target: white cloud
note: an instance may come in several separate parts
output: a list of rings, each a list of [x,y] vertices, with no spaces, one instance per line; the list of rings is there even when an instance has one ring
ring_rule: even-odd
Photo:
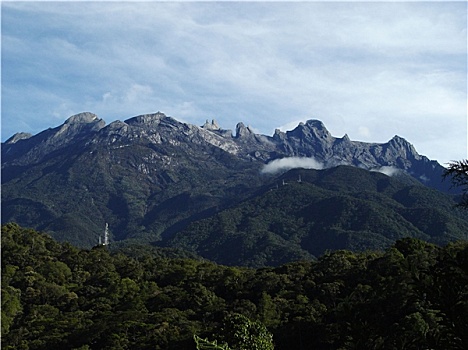
[[[304,157],[289,157],[287,158],[278,159],[270,162],[264,166],[261,172],[265,174],[272,174],[285,171],[296,168],[315,169],[319,170],[324,168],[323,164],[312,157],[308,158]]]
[[[379,172],[391,177],[401,173],[402,171],[402,170],[395,167],[389,166],[383,166],[378,168],[372,169],[369,171]]]

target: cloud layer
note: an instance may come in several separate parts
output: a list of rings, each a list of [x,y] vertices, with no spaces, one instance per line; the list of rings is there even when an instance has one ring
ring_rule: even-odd
[[[339,165],[353,165],[343,162],[339,163],[333,162],[325,164],[317,160],[313,157],[285,157],[287,158],[277,159],[272,161],[265,165],[264,166],[261,171],[262,174],[275,174],[285,172],[289,170],[298,168],[307,169],[312,169],[319,170],[331,168],[335,167]],[[378,168],[370,169],[370,171],[379,172],[386,175],[391,177],[403,173],[403,170],[397,168],[392,166],[383,166]],[[425,181],[422,177],[421,179]]]
[[[397,133],[414,144],[419,152],[442,162],[466,157],[466,18],[466,3],[368,2],[309,2],[287,3],[265,2],[175,2],[2,2],[2,140],[19,131],[35,132],[59,124],[72,114],[86,110],[96,113],[108,122],[142,113],[161,111],[187,122],[202,124],[205,119],[217,119],[224,128],[232,128],[239,120],[270,136],[275,128],[312,118],[321,119],[334,135],[341,136],[346,133],[354,140],[385,142]]]
[[[375,169],[371,169],[371,171],[379,172],[391,177],[392,176],[397,175],[402,173],[402,170],[395,167],[389,166],[383,166]]]
[[[320,170],[324,168],[323,164],[312,157],[308,158],[304,157],[286,157],[288,158],[277,159],[270,162],[264,166],[261,172],[264,174],[273,174],[290,170],[295,168],[312,169]]]

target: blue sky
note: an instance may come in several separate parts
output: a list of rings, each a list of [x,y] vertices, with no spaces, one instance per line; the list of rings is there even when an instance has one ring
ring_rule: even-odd
[[[2,142],[18,131],[36,133],[61,124],[71,115],[84,111],[94,112],[108,123],[141,114],[160,111],[184,122],[200,125],[207,119],[216,119],[222,128],[233,129],[240,120],[260,133],[272,135],[275,128],[289,130],[306,119],[321,119],[334,136],[342,137],[346,132],[353,141],[386,142],[396,134],[405,138],[414,145],[418,152],[442,163],[467,157],[467,11],[465,2],[119,2],[4,2],[2,8]]]

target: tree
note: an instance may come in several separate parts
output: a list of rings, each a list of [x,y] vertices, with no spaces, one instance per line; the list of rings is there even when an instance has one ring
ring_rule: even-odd
[[[468,159],[458,161],[454,161],[448,164],[448,168],[444,171],[444,178],[450,177],[453,186],[461,187],[463,193],[461,202],[459,204],[460,207],[468,208]]]
[[[1,300],[1,333],[3,336],[7,334],[17,314],[18,314],[22,311],[22,307],[20,299],[21,295],[21,290],[17,289],[10,286],[5,286],[7,287],[2,287]]]
[[[252,321],[243,315],[238,313],[232,313],[226,315],[223,321],[223,326],[217,335],[217,340],[211,341],[207,339],[203,339],[194,334],[194,339],[197,346],[197,350],[213,349],[220,350],[274,350],[273,338],[272,334],[267,329],[260,321]],[[220,342],[218,345],[218,339]]]
[[[274,348],[272,335],[260,321],[252,321],[243,315],[236,313],[226,315],[224,322],[224,326],[221,331],[220,340],[227,343],[231,349],[238,350],[273,350]]]

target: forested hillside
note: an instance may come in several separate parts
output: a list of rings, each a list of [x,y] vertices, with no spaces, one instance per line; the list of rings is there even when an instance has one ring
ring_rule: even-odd
[[[193,222],[188,227],[162,242],[168,247],[176,247],[188,250],[220,264],[256,267],[275,266],[301,259],[313,259],[320,256],[327,250],[347,249],[352,251],[383,250],[391,246],[395,241],[404,237],[411,237],[442,245],[451,241],[468,239],[468,212],[454,208],[456,203],[453,197],[422,185],[410,177],[401,175],[392,177],[379,173],[348,166],[339,166],[324,170],[294,169],[280,176],[247,199],[207,218]]]
[[[231,348],[271,349],[271,334],[275,349],[468,349],[468,243],[460,241],[441,247],[413,238],[400,239],[386,251],[355,253],[343,250],[325,254],[316,261],[299,261],[273,268],[255,269],[223,266],[202,260],[171,258],[143,249],[133,258],[118,252],[112,253],[103,245],[89,250],[80,250],[67,243],[58,243],[48,236],[12,223],[2,226],[2,349],[196,349],[195,339],[217,340],[219,344],[228,343]],[[242,330],[243,338],[237,336]]]

